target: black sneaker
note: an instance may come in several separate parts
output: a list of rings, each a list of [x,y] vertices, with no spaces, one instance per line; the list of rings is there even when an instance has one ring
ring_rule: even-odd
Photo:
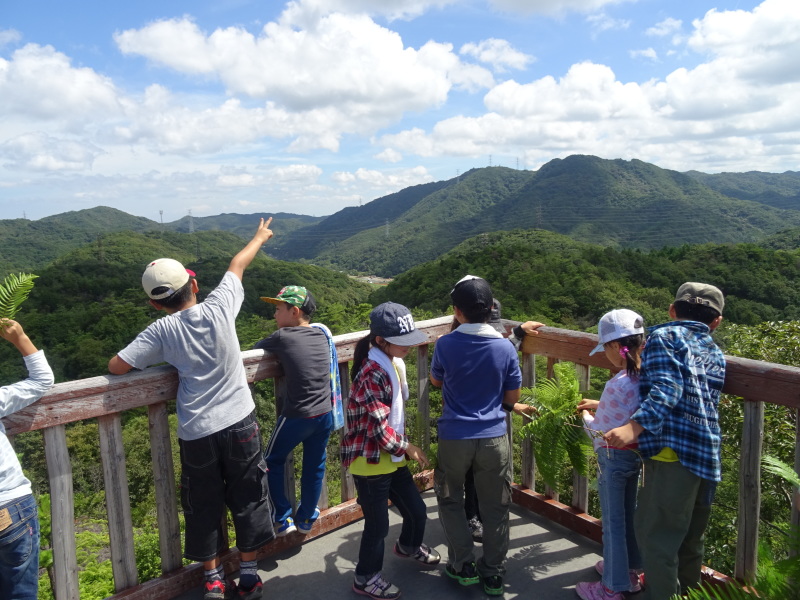
[[[463,565],[460,571],[456,572],[454,567],[450,564],[447,564],[445,570],[446,575],[458,581],[460,585],[467,586],[479,583],[480,579],[474,561]]]
[[[483,539],[483,527],[481,522],[476,515],[468,521],[468,525],[470,530],[473,541],[478,543],[482,543]]]
[[[490,575],[482,578],[485,594],[492,596],[498,596],[503,595],[504,590],[502,577],[499,575]]]
[[[237,600],[261,600],[263,593],[263,583],[259,575],[255,583],[251,589],[245,589],[240,586],[237,589]]]

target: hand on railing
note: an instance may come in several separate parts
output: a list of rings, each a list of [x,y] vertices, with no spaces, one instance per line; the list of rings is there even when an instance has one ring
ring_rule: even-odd
[[[430,466],[430,464],[423,450],[420,448],[410,443],[409,443],[407,448],[406,453],[407,458],[418,462],[421,467],[426,468]]]

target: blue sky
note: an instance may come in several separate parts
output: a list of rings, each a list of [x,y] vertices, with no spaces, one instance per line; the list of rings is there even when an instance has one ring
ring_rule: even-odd
[[[35,218],[102,205],[157,220],[171,221],[188,214],[293,212],[323,216],[415,184],[448,179],[471,168],[494,165],[533,170],[550,160],[576,154],[644,160],[665,168],[711,172],[800,170],[800,6],[798,0],[722,0],[718,2],[679,0],[356,0],[113,2],[5,2],[0,10],[0,218]]]

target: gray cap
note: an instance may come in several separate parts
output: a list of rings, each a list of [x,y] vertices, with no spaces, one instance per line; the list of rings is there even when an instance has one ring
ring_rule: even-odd
[[[716,287],[709,284],[694,282],[687,282],[680,286],[676,294],[675,301],[684,301],[693,304],[697,304],[709,307],[716,310],[721,314],[723,313],[724,303],[724,298],[722,292]]]

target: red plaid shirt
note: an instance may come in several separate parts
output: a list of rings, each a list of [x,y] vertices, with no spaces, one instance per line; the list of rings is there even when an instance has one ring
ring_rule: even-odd
[[[358,456],[364,456],[369,464],[379,464],[381,450],[396,456],[403,456],[408,446],[408,441],[404,435],[399,434],[387,424],[393,395],[389,376],[374,360],[366,359],[356,376],[350,391],[346,412],[346,433],[341,445],[341,455],[343,466],[349,466]]]

